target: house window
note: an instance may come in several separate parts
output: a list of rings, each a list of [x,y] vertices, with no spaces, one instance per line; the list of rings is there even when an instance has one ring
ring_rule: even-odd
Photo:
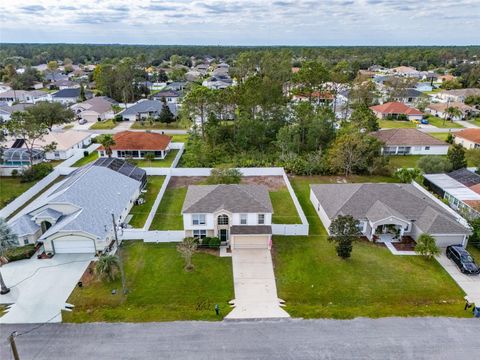
[[[426,146],[425,149],[426,150],[430,150],[430,146]]]
[[[246,214],[240,214],[240,224],[243,225],[247,225],[247,219],[248,215]]]
[[[202,239],[206,237],[206,230],[193,230],[193,236],[194,238],[198,238]]]
[[[265,224],[265,214],[258,214],[258,224],[261,225]]]
[[[192,224],[195,225],[205,225],[206,223],[206,219],[205,214],[193,214],[192,217]]]
[[[28,239],[24,239],[24,245],[28,245],[29,244],[29,240]]]
[[[217,219],[217,224],[220,225],[227,225],[229,224],[229,220],[227,215],[223,214],[221,215],[219,215]]]

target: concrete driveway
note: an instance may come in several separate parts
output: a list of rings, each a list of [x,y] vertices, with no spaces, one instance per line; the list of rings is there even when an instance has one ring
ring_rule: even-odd
[[[2,266],[1,271],[7,286],[11,288],[10,294],[0,295],[0,304],[12,304],[4,315],[0,319],[0,323],[28,323],[57,322],[61,321],[60,311],[65,308],[67,299],[93,258],[90,254],[59,254],[50,259],[39,260],[35,258],[13,262]]]
[[[460,271],[454,262],[447,258],[444,248],[441,255],[437,257],[437,260],[440,264],[449,274],[454,280],[463,290],[467,295],[471,301],[475,302],[476,304],[480,305],[480,275],[473,276],[469,276],[462,273]]]
[[[280,307],[280,300],[278,299],[271,255],[269,249],[233,249],[232,254],[232,260],[234,281],[235,299],[232,301],[235,307],[226,317],[226,319],[250,319],[273,318],[288,318],[289,314]]]

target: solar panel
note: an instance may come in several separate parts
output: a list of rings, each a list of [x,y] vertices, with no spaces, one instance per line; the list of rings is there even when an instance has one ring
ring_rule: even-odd
[[[92,166],[99,166],[106,167],[117,172],[118,172],[135,180],[142,182],[143,186],[146,182],[147,177],[146,175],[146,171],[133,165],[125,160],[116,158],[100,158],[94,162]]]
[[[474,186],[475,185],[480,184],[480,175],[477,174],[466,169],[460,169],[449,173],[447,175],[456,180],[462,184],[468,187]]]

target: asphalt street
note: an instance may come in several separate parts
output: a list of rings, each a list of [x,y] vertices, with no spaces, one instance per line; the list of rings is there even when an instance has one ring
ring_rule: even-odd
[[[273,321],[225,322],[117,323],[63,324],[48,324],[15,338],[21,360],[79,359],[83,360],[98,359],[383,359],[474,359],[480,354],[480,319],[422,318],[395,318],[371,319],[360,318],[352,320],[285,320]],[[7,337],[12,331],[25,332],[33,329],[33,325],[0,325],[0,359],[12,359]]]

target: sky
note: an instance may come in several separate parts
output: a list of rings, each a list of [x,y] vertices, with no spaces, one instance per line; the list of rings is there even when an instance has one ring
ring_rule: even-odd
[[[292,45],[322,46],[379,45],[480,45],[480,0],[272,0],[179,0],[175,1],[149,0],[1,0],[0,5],[0,42],[69,43],[93,43],[209,45]]]

